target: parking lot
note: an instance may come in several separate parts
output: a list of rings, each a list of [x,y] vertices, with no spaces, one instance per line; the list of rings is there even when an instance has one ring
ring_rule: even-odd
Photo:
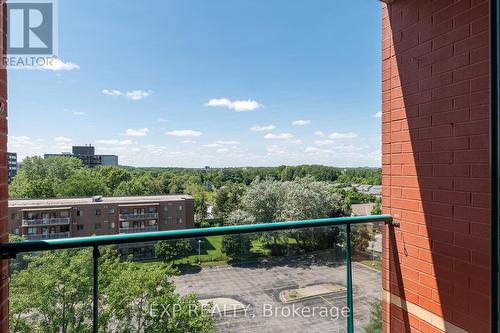
[[[193,292],[197,294],[199,299],[205,299],[222,297],[236,300],[244,304],[247,310],[236,313],[231,312],[222,316],[216,316],[216,331],[221,333],[236,332],[288,332],[344,332],[346,324],[345,316],[341,313],[346,304],[345,293],[323,296],[318,296],[288,304],[282,303],[278,297],[280,292],[284,290],[324,283],[334,283],[346,287],[346,266],[324,263],[310,257],[306,259],[276,263],[264,263],[240,266],[227,266],[203,268],[198,272],[186,273],[174,278],[177,290],[182,295]],[[381,296],[381,273],[360,264],[353,263],[353,283],[355,330],[361,332],[370,319],[370,304]]]

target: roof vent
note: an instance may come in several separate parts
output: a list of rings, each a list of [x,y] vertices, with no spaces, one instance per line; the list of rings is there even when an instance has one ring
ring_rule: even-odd
[[[95,195],[97,196],[93,196],[92,199],[93,202],[101,202],[103,197],[100,195]]]

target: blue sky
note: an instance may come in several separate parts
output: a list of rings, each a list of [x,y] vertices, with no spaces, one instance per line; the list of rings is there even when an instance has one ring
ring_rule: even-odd
[[[341,166],[380,166],[380,115],[381,101],[380,84],[381,10],[379,1],[233,0],[77,1],[59,0],[59,63],[48,69],[9,69],[9,150],[18,152],[19,157],[69,151],[72,144],[94,144],[98,153],[119,155],[120,164],[139,166],[260,166],[310,164]]]

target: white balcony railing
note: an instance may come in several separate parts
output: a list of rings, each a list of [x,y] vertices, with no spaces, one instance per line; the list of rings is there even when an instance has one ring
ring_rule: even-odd
[[[25,226],[49,225],[65,225],[70,224],[70,219],[69,217],[67,218],[57,218],[37,219],[23,219],[22,221],[22,225]]]
[[[27,241],[28,240],[42,240],[57,239],[70,238],[70,232],[61,232],[59,233],[54,233],[36,234],[32,234],[24,235]]]
[[[123,234],[130,233],[151,232],[158,231],[158,226],[148,226],[144,227],[139,227],[121,228],[119,229],[119,233],[125,233]]]
[[[132,214],[119,214],[119,219],[122,220],[131,220],[150,219],[157,219],[158,217],[158,213],[146,213],[136,214],[130,213]]]

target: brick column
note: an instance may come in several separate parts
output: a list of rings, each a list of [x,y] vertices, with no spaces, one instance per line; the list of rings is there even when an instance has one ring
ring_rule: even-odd
[[[396,0],[391,4],[383,4],[382,69],[382,116],[383,212],[392,214],[401,225],[401,229],[385,229],[383,271],[383,286],[384,290],[383,319],[385,332],[489,332],[489,275],[490,209],[488,148],[488,0]]]
[[[0,157],[0,242],[8,242],[8,190],[7,175],[8,171],[7,162],[7,70],[0,65]],[[8,332],[8,260],[0,260],[0,332]],[[6,0],[0,0],[0,37],[3,41],[0,45],[0,54],[5,55],[7,23],[6,17],[7,13]]]

